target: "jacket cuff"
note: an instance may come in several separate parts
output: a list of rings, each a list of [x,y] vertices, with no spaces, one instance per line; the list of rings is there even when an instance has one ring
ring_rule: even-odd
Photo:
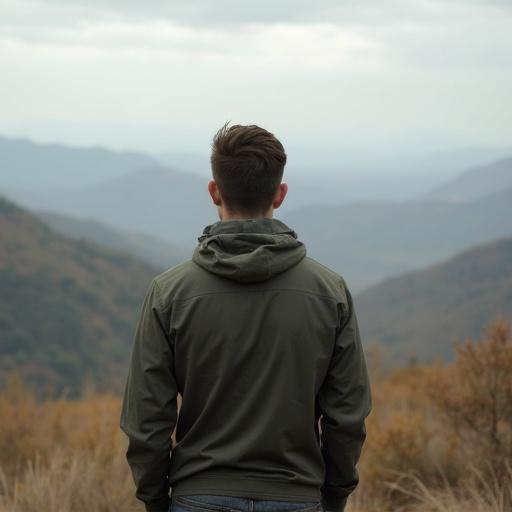
[[[325,512],[344,512],[347,501],[347,497],[343,497],[331,496],[324,494],[322,497],[322,507]]]
[[[171,503],[170,497],[167,497],[157,502],[149,503],[145,503],[145,508],[146,512],[168,512],[170,507],[170,503]]]

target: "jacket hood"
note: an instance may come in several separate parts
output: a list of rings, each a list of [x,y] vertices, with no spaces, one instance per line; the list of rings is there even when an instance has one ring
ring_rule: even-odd
[[[275,218],[255,218],[253,219],[232,219],[216,222],[205,227],[192,256],[192,260],[206,270],[223,277],[237,281],[241,283],[264,281],[286,270],[299,262],[306,254],[306,246],[297,239],[297,234],[283,222]]]

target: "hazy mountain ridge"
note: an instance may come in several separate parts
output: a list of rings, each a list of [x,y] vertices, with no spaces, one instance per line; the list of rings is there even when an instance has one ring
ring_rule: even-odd
[[[438,188],[450,190],[459,179],[464,182],[493,182],[487,187],[470,187],[471,191],[481,190],[481,194],[463,201],[457,201],[430,193],[404,200],[372,199],[349,201],[344,185],[354,188],[359,179],[352,175],[328,178],[316,172],[311,174],[311,186],[306,188],[307,176],[294,176],[287,167],[284,174],[290,176],[290,191],[282,206],[273,214],[291,225],[307,245],[310,254],[346,276],[354,291],[359,291],[387,277],[423,267],[472,245],[512,234],[512,227],[510,222],[512,195],[509,189],[501,190],[509,175],[506,166],[490,164],[465,171]],[[144,233],[191,253],[205,226],[219,220],[216,210],[207,191],[207,176],[165,167],[160,163],[152,163],[82,187],[62,186],[50,189],[10,190],[9,196],[35,213],[45,210],[74,217],[79,221],[97,220],[119,231]],[[158,264],[160,249],[142,242],[140,253],[137,244],[134,253]],[[340,198],[339,204],[332,204],[333,198]],[[496,171],[502,181],[493,178]],[[512,162],[511,157],[498,162]]]
[[[207,181],[197,175],[174,170],[160,165],[135,170],[97,184],[79,189],[56,189],[27,194],[10,191],[11,198],[32,210],[50,210],[83,219],[92,218],[124,230],[136,231],[155,236],[172,244],[180,245],[186,248],[193,247],[206,223],[217,221],[216,212],[207,191]]]
[[[448,259],[439,262],[424,269],[388,279],[357,294],[355,300],[362,337],[367,344],[379,339],[390,351],[390,359],[396,362],[404,362],[408,357],[415,356],[423,360],[442,355],[450,357],[452,353],[452,343],[456,337],[460,339],[466,337],[479,338],[483,327],[499,315],[512,322],[512,237],[506,237],[469,248]]]
[[[443,200],[460,202],[473,200],[497,193],[505,189],[512,187],[512,157],[507,157],[488,164],[473,167],[465,171],[455,178],[437,187],[421,196],[424,198],[435,198]]]
[[[164,270],[189,258],[189,251],[166,242],[154,236],[141,233],[131,232],[116,229],[94,219],[79,219],[50,211],[36,211],[36,215],[40,218],[56,232],[74,239],[84,238],[108,247],[126,252],[158,269]]]
[[[380,201],[361,201],[337,207],[311,208],[296,210],[284,217],[284,221],[295,227],[299,235],[305,242],[311,255],[344,275],[354,291],[359,291],[387,277],[426,266],[473,245],[512,234],[512,187],[492,195],[462,203],[457,203],[438,200]]]
[[[158,164],[156,159],[143,153],[132,151],[115,151],[100,147],[79,148],[60,144],[39,144],[26,139],[14,139],[0,136],[0,160],[1,164],[0,181],[0,187],[7,189],[28,190],[87,186],[125,173],[138,168]]]

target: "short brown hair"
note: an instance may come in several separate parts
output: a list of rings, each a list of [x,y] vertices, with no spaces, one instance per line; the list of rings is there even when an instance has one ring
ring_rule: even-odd
[[[256,214],[266,212],[272,203],[282,178],[287,157],[282,144],[273,134],[256,125],[235,125],[228,127],[229,123],[225,123],[214,136],[212,145],[211,164],[213,177],[216,182],[221,195],[228,209],[233,211]]]

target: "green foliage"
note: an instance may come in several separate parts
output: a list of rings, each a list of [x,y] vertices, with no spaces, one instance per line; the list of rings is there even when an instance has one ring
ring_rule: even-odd
[[[5,255],[0,261],[0,386],[9,371],[16,368],[21,371],[25,380],[40,396],[65,393],[71,397],[79,396],[86,375],[101,389],[108,386],[120,389],[123,383],[124,371],[112,376],[112,369],[127,365],[136,320],[147,284],[154,275],[154,270],[129,256],[84,240],[74,241],[55,234],[31,214],[0,198],[0,253]]]

